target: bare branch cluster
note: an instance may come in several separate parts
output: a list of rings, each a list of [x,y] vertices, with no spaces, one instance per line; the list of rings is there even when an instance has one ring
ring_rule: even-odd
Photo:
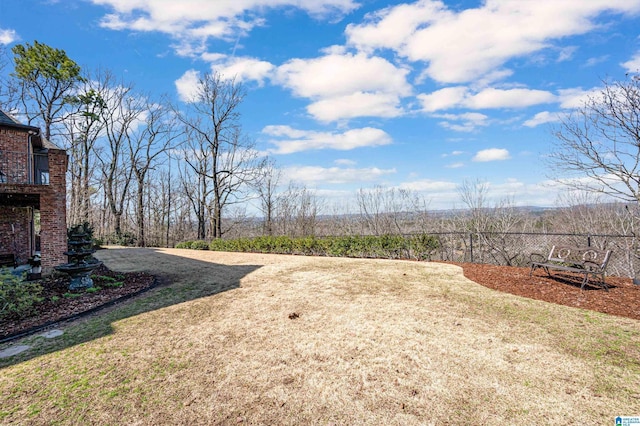
[[[556,148],[550,155],[550,167],[558,172],[555,177],[558,181],[572,188],[603,194],[625,201],[640,202],[640,79],[630,78],[624,81],[604,82],[604,87],[598,94],[588,97],[584,104],[564,119],[554,133],[558,141]]]

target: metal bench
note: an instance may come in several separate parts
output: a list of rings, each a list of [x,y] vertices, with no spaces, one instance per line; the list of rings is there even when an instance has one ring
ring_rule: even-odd
[[[606,268],[612,253],[612,250],[600,250],[589,247],[582,248],[578,247],[560,246],[553,245],[547,257],[541,254],[533,253],[530,257],[531,262],[530,277],[537,268],[542,268],[551,276],[550,269],[570,272],[583,275],[584,277],[580,288],[582,290],[589,280],[590,275],[594,277],[601,276],[601,283],[599,286],[608,291],[608,287],[605,281],[605,274]]]

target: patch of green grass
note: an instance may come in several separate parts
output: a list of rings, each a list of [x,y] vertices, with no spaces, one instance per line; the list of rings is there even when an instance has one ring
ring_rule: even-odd
[[[70,299],[73,299],[78,298],[82,296],[82,293],[77,293],[67,292],[63,294],[63,297]]]
[[[31,404],[27,409],[27,410],[29,417],[32,417],[37,415],[40,413],[41,409],[37,404]]]
[[[92,287],[90,287],[85,290],[86,293],[96,293],[100,291],[101,289],[100,287],[96,286]]]
[[[100,275],[93,276],[93,279],[97,279],[106,282],[115,282],[117,281],[115,278],[107,276],[101,275]]]
[[[93,278],[101,283],[102,286],[110,288],[118,288],[124,286],[124,281],[123,281],[125,277],[119,273],[116,278],[108,276],[98,275],[100,276],[94,276]]]
[[[2,420],[9,416],[10,416],[18,411],[19,407],[19,405],[17,405],[8,410],[0,410],[0,420]]]

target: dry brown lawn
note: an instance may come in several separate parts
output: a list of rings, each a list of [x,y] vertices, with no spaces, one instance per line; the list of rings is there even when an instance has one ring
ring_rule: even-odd
[[[33,337],[17,343],[33,345],[30,351],[0,363],[0,422],[20,424],[169,424],[334,425],[613,424],[616,415],[640,415],[640,321],[541,302],[491,290],[466,279],[458,266],[437,263],[226,253],[169,249],[110,249],[97,254],[112,269],[122,271],[145,270],[161,276],[167,284],[134,301],[93,318],[68,325],[62,337],[52,341]]]

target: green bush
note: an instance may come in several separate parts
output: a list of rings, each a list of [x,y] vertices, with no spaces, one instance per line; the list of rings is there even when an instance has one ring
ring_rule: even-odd
[[[219,239],[215,239],[210,242],[209,246],[209,250],[214,251],[228,251],[226,247],[227,247],[225,240]]]
[[[411,246],[412,257],[421,260],[430,260],[432,256],[440,246],[440,243],[437,237],[424,234],[420,234],[412,237],[410,242]]]
[[[101,249],[104,244],[104,240],[103,239],[94,237],[92,240],[93,248],[97,249]]]
[[[192,242],[191,243],[190,248],[196,250],[208,250],[209,248],[209,244],[205,241],[201,240],[197,240]]]
[[[119,235],[115,233],[110,234],[104,237],[104,243],[117,245],[124,246],[135,246],[137,239],[132,233],[124,232]]]
[[[20,277],[14,275],[5,267],[0,270],[0,319],[4,320],[8,319],[25,317],[32,313],[36,304],[44,301],[40,296],[43,288],[37,283],[24,282],[24,275]]]
[[[411,258],[421,260],[428,260],[439,247],[439,242],[436,237],[424,234],[410,236],[394,235],[368,236],[337,236],[320,238],[311,236],[294,238],[287,236],[265,236],[253,238],[241,238],[229,240],[215,239],[208,244],[208,249],[214,251],[249,252],[285,254],[314,255],[340,257],[389,258],[393,259],[402,258]],[[176,248],[204,249],[199,246],[204,242],[196,241],[188,241],[177,244]]]
[[[184,242],[180,242],[175,245],[175,248],[184,249],[189,249],[191,244],[191,242],[189,241],[182,241]]]

